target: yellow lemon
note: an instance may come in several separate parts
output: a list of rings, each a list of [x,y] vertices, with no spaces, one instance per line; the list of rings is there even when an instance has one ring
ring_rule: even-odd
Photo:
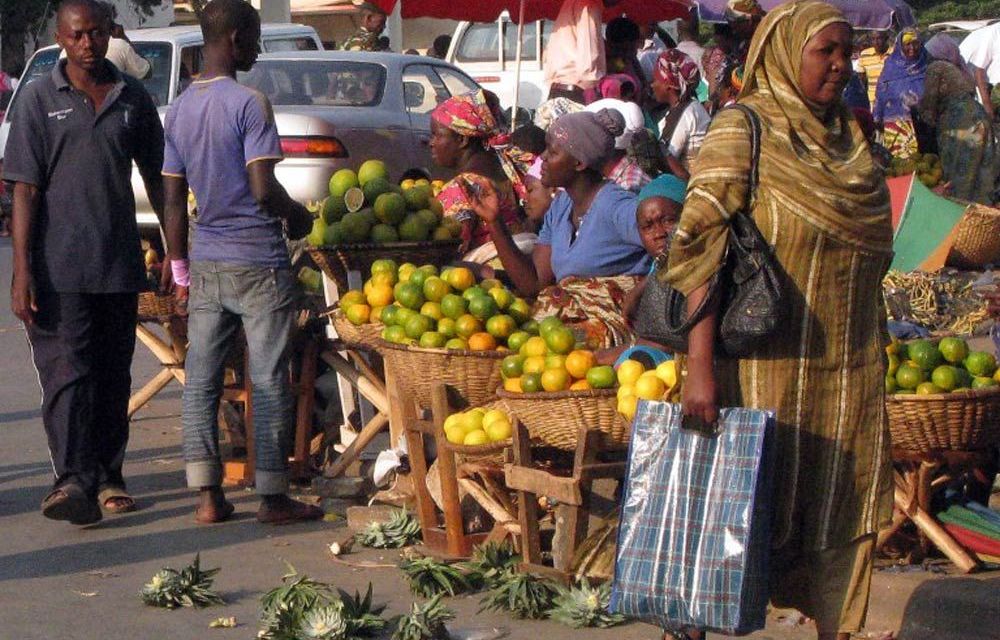
[[[637,409],[638,398],[635,396],[626,396],[618,401],[617,408],[618,412],[626,418],[631,421],[634,417]]]
[[[548,347],[544,339],[537,336],[533,336],[524,343],[520,349],[521,355],[530,356],[545,356],[548,352]]]
[[[452,425],[449,427],[445,427],[444,431],[447,441],[454,444],[463,444],[466,434],[464,428],[460,425]]]
[[[451,415],[446,418],[443,424],[443,429],[446,430],[457,425],[460,426],[461,424],[462,413],[456,413]]]
[[[617,369],[617,375],[619,386],[633,385],[644,372],[645,368],[640,362],[629,359],[623,362]]]
[[[482,430],[483,426],[483,419],[486,413],[481,409],[476,408],[466,412],[463,415],[462,424],[465,429],[466,433],[469,433],[478,430]]]
[[[588,370],[596,364],[595,357],[592,352],[584,350],[574,350],[565,357],[565,366],[570,375],[579,380],[585,378]]]
[[[511,393],[524,393],[521,384],[521,377],[515,377],[513,378],[508,378],[504,380],[504,390]]]
[[[635,396],[635,390],[634,385],[624,385],[619,388],[617,394],[617,399],[620,400],[625,397],[630,396]]]
[[[678,377],[677,374],[677,363],[673,360],[662,362],[655,370],[655,375],[665,384],[668,389],[672,388],[676,385]]]
[[[522,369],[522,374],[541,374],[546,368],[546,358],[543,356],[532,356],[525,358]]]
[[[479,446],[489,443],[489,438],[486,432],[482,428],[468,433],[464,436],[463,444],[467,446]]]
[[[484,428],[488,427],[489,425],[498,420],[508,420],[507,415],[502,411],[495,409],[491,409],[484,414],[483,421],[482,423]]]
[[[510,439],[512,435],[512,425],[508,419],[505,417],[488,424],[484,429],[491,442],[498,442]]]
[[[661,400],[667,389],[663,381],[657,376],[655,372],[648,372],[645,374],[641,375],[635,383],[635,395],[639,398],[655,401]]]

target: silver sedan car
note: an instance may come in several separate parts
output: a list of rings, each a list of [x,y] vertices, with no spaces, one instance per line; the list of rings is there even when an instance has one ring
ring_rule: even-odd
[[[358,166],[367,159],[377,158],[385,162],[392,179],[398,179],[406,170],[420,168],[436,178],[448,178],[449,172],[432,164],[428,143],[430,136],[430,113],[442,100],[478,89],[478,85],[460,70],[440,60],[418,56],[386,53],[330,51],[301,51],[261,55],[252,70],[239,76],[239,82],[263,92],[272,103],[285,159],[277,165],[276,176],[294,199],[303,202],[320,199],[328,195],[328,180],[337,169]]]

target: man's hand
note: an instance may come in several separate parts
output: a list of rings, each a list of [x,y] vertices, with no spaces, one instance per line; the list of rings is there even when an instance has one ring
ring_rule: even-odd
[[[189,287],[180,285],[174,285],[175,308],[175,312],[178,316],[185,317],[188,315],[188,307]]]
[[[13,312],[16,317],[29,326],[33,324],[35,315],[38,311],[36,300],[34,285],[30,274],[22,273],[15,273],[12,280],[11,291],[11,307]]]

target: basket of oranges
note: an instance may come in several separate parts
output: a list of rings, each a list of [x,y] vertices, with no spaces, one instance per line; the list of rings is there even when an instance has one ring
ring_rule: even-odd
[[[887,349],[889,365],[886,380],[886,405],[892,442],[895,447],[912,452],[927,452],[937,450],[969,451],[983,449],[1000,443],[1000,370],[994,355],[983,352],[971,352],[964,340],[954,337],[946,337],[937,342],[922,340],[906,343],[893,342]]]
[[[383,328],[381,323],[362,322],[356,323],[351,319],[360,317],[353,314],[350,318],[344,309],[335,309],[329,315],[331,323],[338,336],[348,348],[375,351]]]

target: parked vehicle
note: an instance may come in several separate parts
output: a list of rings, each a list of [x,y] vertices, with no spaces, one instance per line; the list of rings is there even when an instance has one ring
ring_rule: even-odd
[[[446,60],[466,72],[484,88],[496,93],[504,107],[513,106],[514,96],[518,27],[510,19],[508,13],[503,13],[495,22],[460,22],[456,28]],[[553,22],[548,19],[524,24],[522,45],[520,85],[517,105],[532,111],[547,97],[548,88],[545,84],[542,66],[542,55],[553,28]]]
[[[972,32],[995,23],[999,19],[989,19],[985,20],[967,20],[951,21],[936,23],[929,25],[928,30],[932,33],[945,33],[960,42]]]
[[[429,151],[430,113],[444,99],[478,89],[476,82],[454,66],[438,59],[390,53],[327,51],[262,54],[252,70],[238,77],[241,82],[264,93],[272,103],[285,159],[276,166],[276,176],[297,201],[319,200],[328,195],[328,180],[336,170],[348,166],[355,167],[368,158],[382,158],[393,178],[412,168],[422,168],[434,177],[449,177],[445,170],[433,166]]]
[[[136,51],[151,63],[151,72],[142,82],[158,107],[162,119],[167,107],[190,83],[191,79],[201,74],[203,38],[199,26],[185,26],[134,30],[126,32]],[[321,41],[313,27],[293,24],[263,24],[261,32],[261,51],[270,52],[322,49]],[[58,46],[51,46],[39,50],[31,57],[0,127],[0,170],[8,136],[10,114],[16,109],[18,94],[23,87],[51,72],[59,58],[60,50]],[[136,199],[137,219],[141,229],[154,228],[159,224],[148,200],[143,183],[137,169],[133,166],[132,183]]]

